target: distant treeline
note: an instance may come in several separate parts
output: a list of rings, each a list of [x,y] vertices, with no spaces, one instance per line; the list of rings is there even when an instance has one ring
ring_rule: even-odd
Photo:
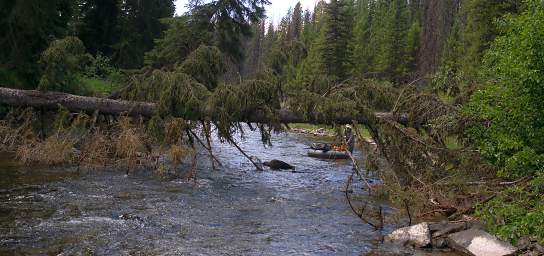
[[[319,1],[313,10],[303,10],[300,3],[290,10],[278,25],[261,23],[252,25],[255,36],[247,46],[244,76],[253,77],[260,73],[267,72],[278,75],[284,83],[295,85],[306,85],[318,88],[329,87],[322,83],[336,83],[355,76],[369,78],[377,78],[407,83],[416,79],[428,77],[437,72],[446,73],[452,76],[461,72],[468,77],[474,76],[481,62],[483,53],[497,35],[494,21],[507,13],[519,13],[523,1],[511,0],[349,0]]]

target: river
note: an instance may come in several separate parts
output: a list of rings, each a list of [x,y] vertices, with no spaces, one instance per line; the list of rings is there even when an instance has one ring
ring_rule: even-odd
[[[0,255],[360,255],[375,249],[385,249],[380,242],[383,235],[391,231],[392,226],[388,226],[382,231],[376,231],[357,218],[350,210],[341,191],[347,177],[351,172],[351,163],[347,161],[326,161],[306,157],[307,145],[316,139],[290,134],[279,134],[272,138],[273,147],[263,147],[258,132],[247,131],[245,140],[241,145],[248,153],[263,160],[280,159],[296,166],[296,173],[275,171],[257,172],[248,161],[231,146],[215,142],[215,151],[224,166],[214,172],[204,151],[200,156],[197,185],[178,177],[163,179],[149,171],[133,172],[129,175],[118,171],[95,171],[79,174],[69,168],[34,168],[18,166],[6,158],[0,162]]]

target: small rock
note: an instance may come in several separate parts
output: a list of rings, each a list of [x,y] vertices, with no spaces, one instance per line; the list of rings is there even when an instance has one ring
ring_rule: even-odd
[[[119,216],[119,219],[126,220],[131,220],[141,222],[143,222],[143,219],[140,217],[136,215],[128,214],[123,214]]]
[[[334,252],[338,251],[331,245],[325,245],[321,247],[321,249],[326,250],[333,252]]]
[[[282,198],[278,198],[272,197],[270,200],[270,202],[283,202],[286,201]]]
[[[525,250],[529,248],[532,244],[532,241],[529,239],[525,237],[525,238],[520,239],[516,245],[520,250]]]
[[[452,234],[448,236],[448,245],[454,249],[473,256],[502,256],[511,255],[515,253],[518,249],[505,242],[499,240],[495,237],[484,231],[479,229],[471,229]]]
[[[539,256],[544,255],[544,247],[540,245],[537,241],[532,240],[528,238],[521,238],[516,245],[519,251],[523,253],[521,253],[517,254],[520,256]]]
[[[407,244],[413,245],[420,248],[428,246],[431,242],[431,236],[429,227],[428,223],[424,222],[417,225],[412,226],[398,229],[394,231],[389,235],[384,238],[385,241],[406,245]]]
[[[540,253],[544,254],[544,246],[543,246],[539,244],[535,244],[534,247],[535,251],[536,251]]]

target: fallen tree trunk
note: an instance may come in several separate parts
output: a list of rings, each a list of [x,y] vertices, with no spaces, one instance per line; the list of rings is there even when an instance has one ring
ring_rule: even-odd
[[[0,104],[6,104],[11,106],[26,107],[55,110],[61,106],[72,112],[83,112],[92,113],[96,111],[103,114],[114,115],[119,115],[125,113],[131,116],[138,116],[151,117],[157,113],[159,107],[154,103],[127,101],[93,97],[81,96],[57,92],[43,92],[35,90],[23,90],[0,87]],[[283,109],[279,111],[279,121],[283,123],[308,123],[323,124],[330,123],[331,121],[319,116],[308,118],[301,114]],[[332,121],[337,124],[347,124],[355,121],[361,124],[369,124],[368,118],[362,115],[357,117],[344,116],[335,117]],[[247,120],[238,120],[242,122],[250,122],[265,123],[270,121],[263,112],[256,111],[249,114]],[[375,113],[375,117],[386,118],[392,118],[395,116],[390,113]],[[406,123],[406,117],[394,118],[402,123]]]
[[[139,115],[149,117],[155,113],[157,108],[155,103],[135,102],[92,97],[88,97],[56,92],[44,92],[33,90],[20,90],[0,87],[0,103],[13,106],[30,107],[45,109],[57,109],[61,106],[73,112],[87,112],[91,113],[97,111],[104,114],[118,115],[122,113],[127,113],[134,116]]]

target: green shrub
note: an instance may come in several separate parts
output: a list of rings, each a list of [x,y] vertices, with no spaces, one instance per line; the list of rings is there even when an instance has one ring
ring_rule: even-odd
[[[431,85],[434,91],[438,93],[442,93],[447,96],[456,97],[461,93],[464,79],[466,79],[461,71],[456,71],[451,67],[446,65],[442,67],[432,76],[431,81]]]
[[[39,90],[46,91],[57,91],[74,93],[79,91],[79,76],[83,70],[84,64],[90,60],[90,56],[86,52],[86,50],[81,40],[76,37],[67,37],[63,39],[53,41],[47,49],[41,55],[40,62],[44,67],[44,71],[38,86]]]
[[[201,45],[201,46],[191,53],[188,56],[179,67],[181,72],[191,75],[195,80],[204,85],[212,92],[217,87],[219,75],[223,74],[226,68],[223,62],[223,57],[220,51],[217,47],[213,47]]]
[[[123,75],[120,70],[114,67],[111,63],[111,59],[108,57],[98,53],[95,57],[91,59],[89,63],[85,68],[82,80],[85,92],[85,93],[90,94],[96,96],[105,96],[109,95],[122,84],[123,80]]]
[[[542,102],[544,98],[544,28],[544,7],[542,1],[536,0],[526,1],[527,7],[525,12],[518,16],[508,16],[498,22],[502,36],[497,37],[485,57],[485,64],[492,78],[486,86],[475,93],[464,112],[476,120],[476,125],[469,130],[469,136],[483,154],[502,170],[500,174],[505,177],[514,178],[527,175],[534,175],[536,171],[543,167],[542,160],[544,156],[544,106]]]
[[[96,96],[98,97],[103,96],[108,96],[112,94],[115,89],[120,86],[116,83],[108,80],[97,78],[93,78],[83,77],[80,78],[81,86],[79,93],[83,95]]]
[[[100,53],[98,53],[95,57],[91,59],[89,65],[86,66],[84,71],[84,75],[87,77],[92,78],[100,78],[105,79],[109,77],[112,73],[116,72],[116,70],[111,64],[111,60],[108,56],[104,56]]]
[[[544,3],[540,0],[526,0],[526,10],[519,16],[508,16],[498,21],[499,29],[502,35],[496,38],[485,57],[486,70],[492,79],[487,85],[476,92],[465,109],[465,113],[474,120],[474,125],[468,131],[469,138],[484,156],[499,168],[499,176],[512,179],[527,176],[533,178],[527,184],[521,183],[502,192],[492,201],[479,207],[477,214],[488,224],[489,229],[505,239],[516,241],[523,237],[528,237],[544,242],[544,106],[544,17]]]
[[[539,241],[540,243],[544,243],[544,172],[541,172],[537,177],[526,185],[515,186],[504,191],[496,198],[487,204],[478,207],[477,215],[487,224],[489,229],[504,239],[514,242],[525,237]]]

